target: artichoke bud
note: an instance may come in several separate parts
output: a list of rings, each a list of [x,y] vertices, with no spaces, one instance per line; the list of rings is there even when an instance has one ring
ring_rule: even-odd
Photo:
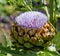
[[[13,38],[11,42],[15,43],[17,43],[13,45],[19,46],[23,46],[23,48],[28,48],[37,47],[35,46],[40,47],[42,46],[43,47],[45,43],[46,45],[46,41],[47,42],[51,41],[53,37],[55,34],[55,29],[53,25],[52,25],[48,19],[48,17],[44,14],[40,12],[34,11],[29,11],[24,13],[23,13],[15,18],[15,21],[12,26],[11,33],[11,38]],[[14,42],[14,40],[15,40],[15,41]],[[48,44],[49,44],[50,43],[48,43]]]

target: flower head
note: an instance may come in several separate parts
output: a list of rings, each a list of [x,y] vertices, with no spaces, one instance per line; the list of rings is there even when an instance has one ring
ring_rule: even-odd
[[[23,26],[33,28],[42,28],[44,25],[48,20],[47,16],[40,12],[34,11],[31,11],[23,13],[15,18],[15,20],[18,24],[19,26]]]
[[[55,33],[55,28],[53,26],[48,20],[47,16],[40,12],[34,11],[31,11],[23,13],[15,18],[15,21],[17,21],[13,23],[11,30],[11,37],[12,41],[11,41],[13,45],[17,48],[24,48],[31,49],[29,48],[34,49],[38,47],[40,50],[40,47],[44,47],[44,45],[50,45],[50,44],[49,40],[50,42],[53,37],[54,37]],[[16,22],[17,22],[18,23],[16,23]]]

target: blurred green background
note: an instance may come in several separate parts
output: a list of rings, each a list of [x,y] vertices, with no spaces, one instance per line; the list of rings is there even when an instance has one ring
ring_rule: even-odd
[[[41,12],[47,15],[47,16],[51,22],[55,27],[56,28],[56,35],[52,41],[56,47],[58,52],[59,51],[60,52],[60,1],[59,0],[0,0],[0,43],[2,43],[2,45],[0,45],[1,46],[0,49],[2,49],[3,50],[2,53],[4,53],[4,50],[7,52],[7,51],[9,51],[9,50],[6,50],[7,48],[3,48],[2,45],[4,46],[7,47],[11,45],[11,43],[10,43],[10,29],[11,29],[11,25],[13,23],[14,20],[17,15],[21,14],[22,12],[25,12],[25,11],[38,11]],[[11,53],[14,53],[14,51],[11,52],[11,50],[10,50]],[[0,54],[0,56],[3,56],[3,54]],[[9,56],[9,54],[7,54]],[[48,54],[47,56],[49,56]],[[5,49],[3,50],[3,49]],[[1,52],[0,52],[1,53]],[[46,54],[46,53],[45,53]],[[43,56],[43,55],[42,56]]]

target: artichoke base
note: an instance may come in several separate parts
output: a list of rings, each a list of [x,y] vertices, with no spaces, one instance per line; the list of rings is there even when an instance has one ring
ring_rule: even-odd
[[[43,48],[46,43],[51,41],[51,40],[55,34],[55,29],[51,23],[49,22],[45,23],[45,24],[41,29],[35,28],[29,28],[22,26],[18,26],[17,22],[16,24],[15,22],[12,26],[11,33],[11,41],[13,45],[14,46],[16,47],[14,48],[19,48],[30,49],[34,49],[38,48],[36,49],[41,48],[39,49]],[[47,44],[50,45],[50,43]]]

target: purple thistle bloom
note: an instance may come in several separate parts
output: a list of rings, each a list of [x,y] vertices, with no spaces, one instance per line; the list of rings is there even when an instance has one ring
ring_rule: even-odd
[[[15,18],[15,20],[18,24],[19,26],[23,26],[31,28],[42,28],[48,20],[47,16],[44,14],[40,12],[36,11],[31,11],[23,13]]]

